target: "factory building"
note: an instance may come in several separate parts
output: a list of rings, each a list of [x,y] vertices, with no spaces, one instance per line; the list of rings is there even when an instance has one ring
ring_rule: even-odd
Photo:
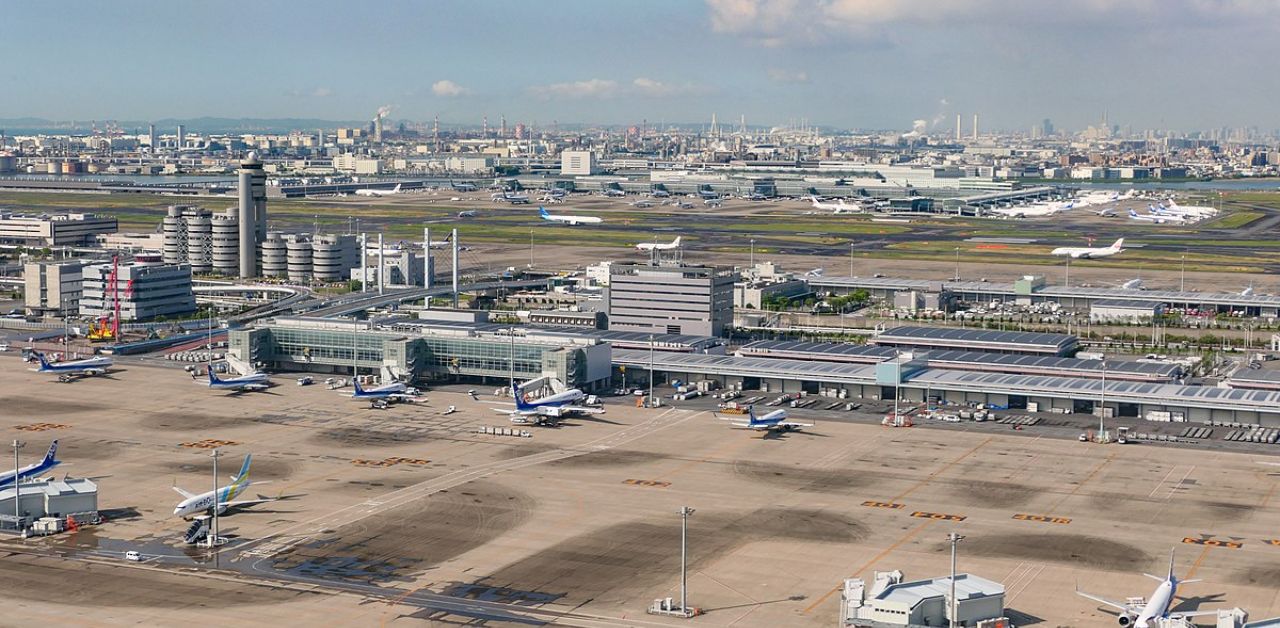
[[[118,223],[115,217],[98,216],[90,213],[74,213],[50,215],[24,215],[0,211],[0,244],[18,245],[30,247],[89,246],[96,243],[99,235],[113,233],[118,230]]]
[[[77,315],[83,288],[83,272],[84,262],[79,260],[70,260],[55,262],[31,262],[24,265],[25,306],[26,312],[33,315],[72,316]]]
[[[738,276],[730,268],[688,265],[640,264],[613,264],[610,268],[609,284],[605,300],[611,330],[706,336],[722,336],[732,325],[735,282]]]
[[[118,295],[121,321],[147,320],[162,316],[169,317],[185,315],[197,311],[192,285],[191,267],[186,264],[166,264],[157,256],[138,256],[133,260],[116,264],[111,262],[86,265],[83,270],[83,291],[79,308],[81,316],[102,317],[112,312]],[[116,272],[116,288],[112,290],[111,275]]]

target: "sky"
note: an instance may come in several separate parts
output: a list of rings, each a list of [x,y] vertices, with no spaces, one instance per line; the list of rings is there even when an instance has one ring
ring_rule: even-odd
[[[0,119],[30,116],[59,120],[136,120],[201,117],[370,119],[380,106],[391,108],[390,118],[478,125],[483,117],[547,126],[553,121],[608,124],[708,122],[714,112],[723,121],[775,126],[800,121],[841,128],[908,129],[919,119],[934,131],[954,129],[956,113],[963,114],[965,129],[976,112],[984,128],[1024,130],[1048,117],[1060,128],[1082,128],[1103,119],[1137,128],[1188,130],[1246,126],[1274,129],[1280,90],[1273,63],[1280,55],[1280,2],[1272,0],[753,0],[334,1],[175,2],[171,0],[5,2],[0,27],[5,53],[0,63]]]

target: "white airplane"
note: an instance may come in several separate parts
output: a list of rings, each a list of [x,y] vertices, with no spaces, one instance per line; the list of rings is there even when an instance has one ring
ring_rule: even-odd
[[[211,365],[208,369],[208,380],[207,384],[211,389],[222,390],[232,390],[238,392],[250,392],[266,390],[270,387],[269,377],[266,373],[257,372],[242,376],[224,379],[218,377]]]
[[[651,195],[655,198],[667,198],[671,196],[671,193],[664,189],[656,188],[651,191]]]
[[[1208,207],[1184,206],[1179,205],[1171,198],[1168,202],[1167,206],[1162,204],[1168,212],[1181,215],[1204,217],[1216,216],[1219,212],[1216,208]]]
[[[650,200],[644,199],[640,199],[630,203],[630,205],[637,208],[650,208],[654,206],[654,202]]]
[[[463,192],[473,192],[477,190],[477,187],[472,183],[455,183],[450,179],[450,185],[453,190]]]
[[[607,197],[625,197],[626,193],[622,190],[618,188],[604,188],[602,191],[603,195]]]
[[[855,204],[846,204],[843,199],[838,199],[834,202],[824,202],[814,195],[809,197],[814,208],[820,210],[826,210],[831,211],[836,214],[851,213],[857,213],[863,211],[862,206]]]
[[[511,204],[529,204],[530,202],[529,196],[525,194],[508,194],[506,190],[501,191],[503,192],[491,195],[491,200],[498,201],[504,201]]]
[[[1131,207],[1128,212],[1129,218],[1132,220],[1151,222],[1155,224],[1163,224],[1166,222],[1182,222],[1182,219],[1169,216],[1163,216],[1148,214],[1138,214],[1136,210]]]
[[[723,203],[723,199],[716,197],[718,198],[707,198],[703,201],[705,206],[712,207],[720,207]]]
[[[471,210],[465,210],[457,213],[457,218],[473,218],[477,215],[475,211]]]
[[[417,399],[419,391],[406,385],[402,382],[392,382],[368,389],[361,388],[358,379],[353,379],[354,392],[347,394],[351,399],[360,400],[393,402],[391,401],[405,401]]]
[[[821,278],[824,273],[824,268],[815,268],[806,272],[804,276],[807,278]]]
[[[1111,245],[1107,247],[1062,247],[1056,248],[1051,251],[1051,255],[1058,256],[1068,256],[1074,259],[1093,259],[1107,257],[1123,252],[1123,245],[1124,239],[1120,238]]]
[[[1196,582],[1201,580],[1178,580],[1174,573],[1174,553],[1171,549],[1168,575],[1164,578],[1149,574],[1142,574],[1161,583],[1158,586],[1148,599],[1142,602],[1141,598],[1124,603],[1116,602],[1081,591],[1077,588],[1076,593],[1083,597],[1119,610],[1117,621],[1120,626],[1139,628],[1155,628],[1162,623],[1158,620],[1187,618],[1212,615],[1216,616],[1218,611],[1203,611],[1171,612],[1170,608],[1176,596],[1178,585]]]
[[[545,221],[566,223],[571,226],[585,225],[590,224],[599,224],[603,222],[601,218],[592,216],[556,215],[550,214],[544,207],[540,207],[539,212],[540,218]]]
[[[356,190],[354,194],[358,196],[369,197],[378,197],[394,195],[401,193],[402,185],[398,183],[393,189],[387,190],[368,188]]]
[[[240,500],[234,499],[252,484],[264,484],[269,482],[250,482],[249,475],[251,456],[247,454],[239,473],[232,477],[231,484],[217,489],[197,494],[190,493],[176,486],[172,488],[184,498],[174,509],[173,516],[188,518],[210,511],[216,507],[219,515],[229,508],[247,506],[274,501],[278,498],[270,498],[259,495],[257,499]]]
[[[43,353],[33,352],[39,362],[39,367],[34,371],[45,373],[53,373],[58,375],[60,381],[68,381],[73,378],[102,375],[114,364],[110,356],[99,356],[78,360],[54,363],[49,363]]]
[[[775,410],[761,417],[755,416],[753,407],[748,407],[749,420],[745,422],[725,417],[720,418],[729,422],[733,428],[767,432],[779,432],[798,431],[805,427],[813,427],[813,424],[801,423],[786,420],[787,412],[784,408]]]
[[[512,423],[527,423],[531,421],[537,425],[551,424],[564,417],[573,414],[584,414],[589,415],[602,414],[605,410],[600,406],[585,405],[588,396],[579,389],[570,389],[550,395],[532,402],[526,401],[520,386],[513,384],[512,389],[515,405],[515,409],[495,409],[496,412],[508,414]]]
[[[670,243],[661,244],[656,242],[650,243],[640,243],[636,245],[636,250],[641,252],[660,251],[673,250],[680,247],[682,237],[678,236]]]
[[[19,468],[15,471],[8,471],[0,475],[0,487],[14,484],[15,479],[20,482],[29,478],[40,475],[61,463],[56,457],[56,453],[59,441],[55,439],[42,460]]]

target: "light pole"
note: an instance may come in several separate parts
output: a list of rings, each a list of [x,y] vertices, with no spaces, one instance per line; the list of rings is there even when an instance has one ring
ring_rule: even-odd
[[[1069,255],[1066,260],[1065,285],[1066,287],[1070,287],[1070,267],[1071,259]]]
[[[948,539],[951,545],[951,565],[950,588],[950,619],[949,624],[951,628],[955,628],[958,624],[957,619],[957,615],[958,607],[956,599],[956,559],[958,543],[966,537],[954,532],[948,534]]]
[[[955,266],[956,268],[954,278],[955,282],[960,280],[960,268],[959,253],[960,249],[957,245],[954,250],[955,252]]]
[[[1101,407],[1099,411],[1099,431],[1097,436],[1098,442],[1102,442],[1105,428],[1105,416],[1106,408],[1105,404],[1106,384],[1106,370],[1107,368],[1105,360],[1101,364],[1102,381],[1101,392]]]
[[[680,609],[683,614],[688,615],[687,598],[687,520],[696,510],[685,506],[679,511],[682,517],[681,540],[681,604]]]
[[[654,344],[654,338],[653,334],[649,334],[649,389],[648,406],[651,408],[655,407],[654,402],[654,353],[655,349]]]
[[[753,237],[750,241],[750,260],[749,264],[752,269],[755,265],[754,261],[755,243],[756,241]]]
[[[218,533],[218,519],[219,503],[217,465],[219,454],[219,450],[215,449],[211,453],[213,464],[213,492],[212,523],[211,534],[209,537],[209,548],[212,549],[216,546]]]
[[[854,251],[855,243],[851,241],[849,245],[850,255],[850,265],[849,276],[852,278],[854,275]]]
[[[1181,257],[1181,272],[1180,291],[1185,293],[1185,264],[1186,256],[1185,251]]]
[[[534,268],[534,230],[530,228],[530,255],[529,268]]]
[[[23,447],[25,443],[16,439],[12,443],[14,454],[14,481],[13,485],[14,491],[14,505],[15,527],[21,530],[20,497],[20,484],[18,475],[19,471],[19,449]]]

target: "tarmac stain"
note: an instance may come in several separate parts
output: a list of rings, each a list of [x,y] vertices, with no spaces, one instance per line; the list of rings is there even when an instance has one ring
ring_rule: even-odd
[[[1082,567],[1113,570],[1124,570],[1151,560],[1150,556],[1136,547],[1099,537],[1070,534],[1028,534],[1004,534],[997,536],[972,536],[964,541],[965,553],[977,556],[1066,563]],[[940,544],[935,547],[935,551],[949,551],[949,544]]]
[[[525,592],[535,592],[577,603],[585,601],[623,603],[633,600],[642,591],[649,591],[669,581],[678,570],[680,522],[644,520],[619,523],[578,535],[511,564],[479,580],[475,584]],[[689,521],[689,533],[699,540],[689,545],[691,570],[697,570],[738,547],[752,542],[779,539],[831,544],[856,542],[868,535],[868,528],[860,522],[839,514],[825,511],[770,508],[745,513],[719,513],[696,516]]]
[[[816,469],[767,463],[738,461],[733,463],[733,472],[754,482],[766,483],[792,490],[827,493],[838,493],[869,485],[881,477],[880,474],[842,469]]]

